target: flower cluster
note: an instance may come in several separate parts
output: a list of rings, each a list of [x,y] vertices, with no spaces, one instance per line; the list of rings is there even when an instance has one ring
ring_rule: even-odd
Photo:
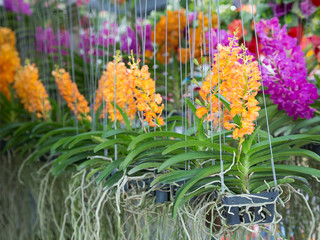
[[[102,47],[108,47],[109,45],[113,45],[116,43],[116,39],[118,32],[118,25],[115,23],[105,20],[102,27],[99,32],[98,34],[94,32],[89,29],[85,30],[80,36],[79,47],[81,56],[87,60],[89,55],[97,56],[95,55],[101,56],[103,55],[103,51]]]
[[[279,110],[284,109],[289,116],[293,116],[295,119],[299,118],[312,118],[313,116],[314,109],[310,107],[314,100],[318,98],[317,90],[315,86],[307,81],[307,70],[303,52],[301,51],[301,47],[297,45],[297,39],[290,37],[287,33],[285,25],[282,29],[277,18],[274,18],[269,20],[261,20],[257,25],[257,29],[262,47],[261,51],[265,56],[263,61],[262,74],[264,81],[264,86],[267,87],[266,93],[270,94],[270,98],[279,106]]]
[[[275,17],[281,17],[285,15],[292,10],[293,6],[293,2],[291,3],[285,4],[287,3],[282,3],[278,4],[278,3],[269,2],[268,4],[271,8],[273,12]]]
[[[158,44],[157,59],[160,63],[165,63],[167,57],[167,63],[174,53],[178,60],[184,63],[188,62],[191,58],[196,58],[199,62],[203,53],[203,49],[207,47],[204,45],[205,41],[204,34],[210,26],[215,27],[217,23],[217,18],[215,14],[212,14],[211,24],[208,17],[201,12],[192,12],[187,15],[183,9],[179,11],[167,11],[167,16],[165,15],[161,17],[159,22],[155,25],[156,37],[155,42]],[[179,38],[183,40],[179,44]],[[152,40],[154,37],[154,33],[152,33]],[[165,46],[167,41],[167,47]]]
[[[121,58],[118,53],[115,57],[114,61],[107,64],[106,71],[104,71],[99,81],[95,99],[95,111],[97,111],[104,101],[106,103],[103,110],[101,117],[105,116],[108,113],[110,119],[113,121],[117,120],[118,121],[123,122],[123,117],[114,104],[114,103],[118,105],[121,109],[125,110],[129,118],[133,119],[136,113],[136,107],[133,95],[132,82],[128,78],[128,74],[127,69]]]
[[[32,13],[29,4],[27,3],[23,0],[4,0],[4,5],[6,9],[6,10],[11,11],[17,13],[21,13],[25,15],[31,15]]]
[[[243,37],[243,31],[245,35],[247,34],[247,30],[244,28],[243,30],[242,24],[242,20],[240,19],[236,19],[234,20],[228,25],[228,29],[230,33],[233,33],[237,31],[236,37],[240,39],[241,38]]]
[[[20,60],[19,55],[15,48],[15,36],[12,30],[7,28],[0,28],[0,92],[9,100],[11,99],[10,94],[10,85],[13,83],[15,74],[20,67]]]
[[[209,25],[209,18],[206,16],[201,12],[194,12],[189,15],[189,30],[187,27],[185,30],[185,37],[188,44],[187,48],[182,47],[179,49],[178,60],[179,60],[183,63],[189,62],[190,58],[190,57],[198,60],[198,62],[201,62],[201,56],[203,56],[204,47],[208,49],[208,44],[204,45],[206,39],[204,32],[208,31]],[[216,20],[215,16],[217,15],[212,14],[212,26],[216,26]],[[181,59],[180,57],[181,54]]]
[[[61,47],[61,54],[66,55],[69,53],[66,49],[70,48],[70,38],[69,33],[68,31],[64,31],[58,30],[59,31],[55,34],[52,28],[51,27],[44,29],[40,28],[42,27],[37,27],[35,36],[36,40],[36,50],[40,52],[43,52],[47,54],[54,53],[58,52],[59,46]]]
[[[48,95],[44,86],[40,80],[39,81],[38,68],[33,64],[28,63],[16,73],[14,80],[13,88],[15,89],[17,95],[20,99],[26,110],[31,113],[35,113],[38,118],[47,119],[51,109],[51,105],[48,99]]]
[[[67,103],[68,106],[74,114],[76,114],[78,119],[81,120],[85,119],[90,120],[91,120],[91,118],[89,114],[90,110],[88,103],[84,96],[80,93],[76,84],[76,83],[72,82],[70,75],[70,74],[63,69],[56,69],[58,70],[52,72],[52,74],[55,78],[56,83],[61,96],[62,96]]]
[[[312,35],[314,36],[303,37],[300,44],[303,50],[310,44],[314,47],[308,51],[306,57],[312,56],[315,55],[318,60],[319,64],[320,62],[320,36]]]
[[[167,11],[167,16],[165,15],[161,16],[160,21],[156,25],[154,30],[151,36],[153,42],[155,40],[159,47],[157,54],[157,60],[161,63],[165,63],[167,57],[167,63],[172,55],[172,51],[177,53],[179,48],[179,37],[183,36],[184,30],[186,26],[187,22],[186,15],[184,9],[179,11]],[[167,50],[166,47],[166,41],[167,43]],[[154,35],[154,31],[156,31],[155,33]]]
[[[233,129],[233,139],[243,138],[246,135],[250,135],[254,130],[254,121],[258,116],[259,107],[258,102],[255,98],[259,90],[261,75],[258,67],[258,63],[254,61],[252,56],[246,54],[246,50],[244,46],[240,47],[235,39],[230,42],[229,46],[218,45],[219,57],[215,53],[213,68],[204,81],[199,93],[203,100],[204,104],[202,107],[198,108],[196,113],[197,117],[201,119],[206,116],[205,120],[214,121],[215,125],[222,123],[227,130]],[[221,98],[223,98],[231,105],[227,106],[223,106]]]
[[[89,0],[77,0],[77,6],[79,7],[83,5],[85,5],[89,3]]]
[[[300,4],[301,11],[303,15],[304,15],[306,19],[307,18],[311,15],[316,11],[316,7],[313,4],[311,0],[303,0]]]
[[[209,50],[212,55],[216,53],[217,51],[218,44],[220,44],[223,46],[228,46],[230,42],[233,38],[233,35],[226,33],[228,32],[222,29],[219,30],[219,39],[218,37],[218,29],[216,28],[214,29],[212,28],[205,34],[207,42],[206,44]],[[218,41],[219,40],[219,43]]]
[[[141,54],[143,49],[140,45],[140,41],[139,39],[140,38],[142,42],[143,45],[144,43],[145,56],[150,57],[152,56],[153,47],[152,42],[151,35],[152,33],[150,24],[146,24],[144,25],[142,21],[139,21],[136,25],[136,33],[131,27],[127,27],[127,32],[121,36],[121,50],[129,54],[133,51],[134,54]],[[136,34],[140,35],[139,36],[138,38]]]
[[[136,101],[137,110],[143,112],[144,120],[148,122],[149,126],[154,127],[163,125],[164,121],[162,117],[160,117],[164,107],[164,104],[162,104],[162,98],[160,94],[155,94],[155,83],[151,77],[148,70],[148,66],[144,65],[140,70],[139,67],[139,59],[136,63],[133,57],[131,57],[132,62],[130,64],[130,69],[128,70],[128,74],[129,82],[133,83],[135,87],[133,88],[134,93],[134,97]]]
[[[109,62],[106,69],[100,79],[96,93],[95,104],[95,110],[96,112],[105,101],[105,106],[101,118],[108,114],[111,121],[118,121],[123,122],[123,118],[121,114],[114,105],[115,104],[125,111],[128,116],[131,120],[134,119],[137,110],[141,121],[147,121],[151,127],[164,125],[163,117],[162,119],[161,115],[163,108],[161,95],[155,93],[155,83],[151,77],[146,65],[139,69],[139,60],[135,63],[133,56],[130,57],[132,61],[129,70],[123,62],[119,52],[117,52],[113,62]]]
[[[9,44],[11,47],[15,47],[16,40],[14,32],[10,29],[9,28],[1,27],[0,28],[0,45]]]

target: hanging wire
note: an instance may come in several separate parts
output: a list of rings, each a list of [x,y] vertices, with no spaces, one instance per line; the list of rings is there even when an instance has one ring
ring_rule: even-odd
[[[274,183],[275,189],[277,189],[277,182],[275,169],[273,155],[272,145],[271,141],[271,137],[268,119],[268,115],[266,103],[265,94],[264,89],[263,78],[261,78],[261,85],[263,97],[264,106],[265,112],[267,129],[269,144],[270,153],[272,170]],[[252,16],[253,17],[254,29],[256,45],[259,69],[261,73],[262,71],[259,54],[259,47],[257,37],[256,26],[254,10],[253,5],[253,0],[251,0]]]
[[[240,1],[240,10],[241,20],[242,30],[243,42],[244,46],[246,46],[245,31],[243,17],[242,2],[242,0],[238,0]],[[260,142],[260,137],[258,132],[257,135],[258,142]],[[256,118],[255,121],[255,125],[258,126],[258,123]]]
[[[115,60],[114,67],[114,128],[116,131],[117,127],[117,123],[116,106],[116,97],[117,97],[116,93],[117,89],[116,85],[117,79],[116,75],[116,71],[117,65]],[[115,142],[114,149],[114,155],[116,161],[117,159],[117,145]],[[114,4],[115,12],[114,11],[116,22],[117,20],[117,4]],[[114,49],[113,53],[115,57],[116,54],[116,44],[114,44]],[[114,140],[116,141],[117,137],[116,133],[114,136]]]
[[[220,34],[220,17],[219,0],[217,0],[217,11],[218,29],[217,34],[218,40],[217,57],[217,61],[218,71],[217,69],[218,77],[218,95],[219,93],[218,99],[218,103],[219,109],[218,114],[218,118],[219,124],[218,122],[219,130],[219,144],[220,162],[220,166],[221,186],[221,190],[223,194],[225,192],[224,173],[224,161],[222,157],[222,149],[221,130],[221,119],[220,92],[220,80],[219,71],[220,73],[219,54],[221,41]]]
[[[165,109],[166,127],[166,132],[168,128],[168,110],[167,106],[168,102],[167,82],[168,70],[168,50],[168,15],[168,0],[166,0],[166,19],[165,34],[166,32],[165,41]]]
[[[69,13],[69,20],[70,42],[70,46],[71,62],[72,66],[74,66],[74,36],[72,18],[72,5],[70,4],[68,5]],[[75,112],[74,116],[76,128],[76,131],[77,135],[79,133],[78,124],[77,114]],[[72,70],[72,80],[75,85],[75,72],[74,67],[72,67],[71,72]],[[77,109],[77,104],[76,102],[75,91],[73,87],[73,92],[74,104],[75,104],[74,108]]]

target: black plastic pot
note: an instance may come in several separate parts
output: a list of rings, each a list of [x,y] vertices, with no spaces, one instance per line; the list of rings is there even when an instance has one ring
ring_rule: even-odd
[[[319,155],[320,155],[320,144],[312,143],[310,144],[308,144],[304,146],[304,148],[312,151]]]
[[[126,191],[133,188],[139,188],[137,187],[141,188],[145,187],[146,190],[149,190],[150,189],[150,185],[153,180],[153,178],[146,178],[146,179],[135,181],[137,180],[132,180],[129,182],[125,184],[124,189]]]
[[[3,139],[1,139],[0,142],[0,151],[5,148],[5,147],[7,143],[7,141]]]
[[[168,184],[162,185],[161,183],[160,187],[161,186],[160,190],[156,190],[155,193],[155,197],[156,199],[155,198],[156,203],[163,203],[169,201],[170,201],[170,185]]]
[[[275,206],[278,195],[278,191],[274,192],[264,192],[256,194],[236,195],[226,196],[222,197],[222,203],[224,207],[224,215],[229,225],[247,224],[251,223],[262,224],[271,223],[274,218]]]

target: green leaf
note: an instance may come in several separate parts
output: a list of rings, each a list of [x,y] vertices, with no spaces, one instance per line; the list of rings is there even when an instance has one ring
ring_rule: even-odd
[[[121,134],[124,135],[131,135],[136,136],[140,134],[138,133],[133,131],[129,131],[124,129],[118,129],[114,130],[110,130],[106,131],[102,134],[102,138],[107,138],[112,136]]]
[[[262,185],[254,189],[253,189],[251,193],[259,193],[266,190],[270,187],[274,187],[274,181],[270,181],[270,183],[269,181],[267,186],[264,182],[261,182]],[[286,178],[278,180],[277,179],[277,184],[279,185],[289,183],[293,183],[295,180],[292,178]]]
[[[69,148],[69,149],[73,148],[76,144],[84,140],[91,140],[92,138],[92,136],[96,136],[101,134],[103,132],[99,131],[91,131],[93,132],[89,132],[78,134],[77,135],[70,138],[64,145],[64,146]]]
[[[57,176],[58,176],[62,173],[64,169],[73,164],[79,161],[87,158],[88,156],[88,154],[86,153],[81,153],[83,154],[78,154],[67,159],[61,162],[55,163],[53,167],[53,174]]]
[[[103,167],[105,166],[101,167],[91,170],[86,177],[86,181],[87,181],[98,172],[102,171],[105,167]]]
[[[14,132],[13,136],[15,136],[16,137],[21,135],[22,134],[26,134],[31,133],[32,129],[40,123],[38,122],[29,122],[31,123],[26,123],[20,127]]]
[[[229,110],[227,111],[231,111],[231,109],[230,104],[224,96],[219,93],[215,93],[217,94],[214,94],[216,98],[222,102],[224,106]],[[238,115],[236,115],[233,119],[234,123],[238,125],[239,126],[241,126],[241,121]]]
[[[122,116],[127,130],[132,130],[131,124],[129,120],[128,116],[118,104],[116,104],[116,108],[120,113]],[[113,101],[111,104],[114,106],[114,105]]]
[[[161,165],[158,170],[158,172],[160,172],[164,170],[166,168],[178,163],[196,159],[211,159],[209,158],[216,159],[220,159],[220,154],[219,152],[205,151],[197,151],[193,152],[187,152],[176,155],[168,159],[163,163]],[[226,156],[227,155],[223,155],[223,159],[226,160],[232,160],[234,156],[230,155]]]
[[[300,189],[304,191],[308,194],[310,195],[308,196],[314,196],[314,194],[311,189],[311,188],[308,187],[306,183],[302,182],[295,181],[292,185],[295,189]]]
[[[319,134],[320,132],[320,126],[316,126],[312,128],[305,132],[307,134]]]
[[[114,147],[115,144],[122,144],[126,145],[130,142],[127,140],[119,139],[111,140],[107,140],[109,139],[105,140],[94,148],[94,153],[95,153],[103,149],[105,149],[111,146]]]
[[[196,112],[197,110],[193,103],[188,99],[186,101],[187,104],[190,108],[193,113],[193,114],[195,118],[196,125],[196,129],[198,129],[201,121],[200,120],[196,115]]]
[[[300,174],[298,173],[305,174],[311,176],[320,177],[320,170],[317,169],[300,166],[288,165],[284,165],[276,164],[275,167],[276,172],[279,171],[283,171],[288,173],[288,175],[293,174]],[[249,173],[249,174],[252,172],[271,172],[272,170],[271,166],[267,165],[261,165],[254,167],[250,168]]]
[[[150,142],[144,143],[140,145],[129,153],[126,157],[123,162],[120,166],[120,170],[124,170],[133,160],[137,155],[144,151],[148,149],[155,148],[153,147],[167,146],[177,142],[178,141],[172,140],[156,140]]]
[[[316,80],[318,88],[320,87],[320,77],[315,74],[314,75],[314,76]]]
[[[145,133],[138,136],[134,138],[131,142],[128,147],[128,150],[131,150],[136,147],[136,145],[140,142],[149,138],[161,137],[165,137],[170,138],[170,137],[182,139],[185,139],[186,137],[184,134],[182,134],[174,132],[152,132],[148,133]],[[191,139],[192,137],[187,136],[187,140],[188,139]]]
[[[72,156],[76,154],[78,154],[84,152],[92,151],[94,149],[95,145],[86,145],[88,146],[83,146],[70,150],[69,150],[64,153],[54,161],[54,164],[56,164],[60,162],[62,162]]]
[[[200,169],[183,170],[179,170],[173,171],[169,173],[162,175],[158,177],[154,180],[152,181],[151,186],[152,186],[158,183],[166,184],[170,184],[173,183],[187,180],[191,178],[197,173],[202,170],[199,168]]]
[[[310,135],[302,134],[298,134],[296,135],[291,135],[279,137],[271,139],[272,146],[273,145],[278,144],[282,144],[288,142],[290,142],[296,140],[303,140],[310,139],[308,140],[318,141],[320,140],[320,136]],[[249,156],[263,149],[268,147],[270,143],[269,144],[269,140],[264,140],[266,141],[263,141],[254,145],[248,153]]]
[[[77,130],[77,128],[73,127],[65,127],[63,128],[55,129],[46,133],[46,134],[42,136],[40,140],[39,140],[37,144],[38,146],[42,144],[45,140],[54,135],[58,135],[56,134],[63,135],[61,134],[76,132]]]
[[[200,180],[213,174],[220,172],[220,165],[215,165],[205,168],[202,169],[197,173],[186,183],[177,191],[176,197],[174,201],[173,212],[173,217],[176,217],[177,212],[179,207],[181,206],[181,201],[182,203],[185,194],[192,186]],[[230,165],[230,164],[224,166],[224,169],[228,168]]]
[[[274,152],[273,153],[273,157],[276,158],[285,157],[300,156],[304,156],[309,157],[318,161],[320,161],[320,156],[317,154],[309,150],[305,149],[287,149],[289,150],[283,149],[285,150],[281,150]],[[250,159],[250,165],[254,165],[263,161],[270,159],[270,154],[259,157],[255,157],[252,159]]]
[[[50,149],[51,146],[50,145],[48,146],[43,147],[40,149],[36,149],[31,155],[30,154],[26,160],[27,163],[29,163],[38,158],[42,156],[51,150]]]
[[[119,160],[116,160],[110,163],[99,175],[96,180],[97,183],[99,183],[105,179],[119,166],[122,161],[122,159],[117,159]]]
[[[97,164],[101,165],[107,165],[111,162],[105,159],[101,158],[99,158],[95,157],[95,158],[85,161],[78,166],[77,169],[79,171],[91,165],[99,163]]]
[[[141,170],[150,170],[150,168],[158,168],[161,163],[157,162],[146,162],[148,163],[143,163],[136,166],[128,172],[129,175],[133,174]]]
[[[107,180],[105,182],[103,185],[104,188],[108,189],[115,185],[115,184],[119,182],[119,181],[123,176],[124,175],[123,171],[119,171],[114,174]]]
[[[10,134],[16,131],[13,130],[15,130],[22,126],[25,123],[19,122],[14,123],[16,122],[12,123],[10,123],[3,125],[2,124],[0,128],[1,130],[0,137],[2,138],[6,136],[8,134]]]
[[[60,123],[54,122],[44,122],[42,123],[41,123],[36,126],[32,129],[32,136],[33,136],[40,130],[47,132],[49,130],[47,129],[54,128],[54,129],[57,128],[64,126]],[[42,128],[44,129],[41,129]]]
[[[54,153],[56,150],[57,149],[63,145],[73,137],[71,136],[66,136],[68,137],[64,137],[59,140],[54,144],[52,145],[51,149],[51,153]]]
[[[299,131],[302,127],[303,128],[307,126],[310,126],[314,124],[319,124],[320,122],[320,116],[315,117],[310,119],[306,119],[296,124],[293,128],[291,132],[292,133],[299,133]]]
[[[255,130],[249,138],[244,141],[242,145],[242,149],[243,153],[247,154],[251,148],[252,143],[257,134],[259,130],[259,127],[255,129]]]
[[[195,140],[188,140],[186,141],[180,141],[168,147],[162,154],[164,155],[169,153],[177,149],[187,147],[205,147],[217,150],[220,150],[220,146],[222,150],[232,153],[238,151],[234,148],[229,146],[217,144],[218,143],[213,143],[205,141]]]

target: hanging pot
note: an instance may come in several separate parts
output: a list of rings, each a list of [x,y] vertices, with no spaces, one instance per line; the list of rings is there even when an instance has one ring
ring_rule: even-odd
[[[163,203],[169,201],[170,201],[170,186],[169,184],[165,184],[163,185],[159,185],[161,186],[160,189],[155,191],[156,203]]]
[[[264,224],[273,222],[274,218],[275,206],[278,196],[278,192],[277,191],[273,192],[263,192],[256,194],[248,194],[230,195],[226,195],[222,197],[222,203],[224,207],[224,211],[223,214],[226,219],[228,225],[250,224],[254,223],[259,224]]]

